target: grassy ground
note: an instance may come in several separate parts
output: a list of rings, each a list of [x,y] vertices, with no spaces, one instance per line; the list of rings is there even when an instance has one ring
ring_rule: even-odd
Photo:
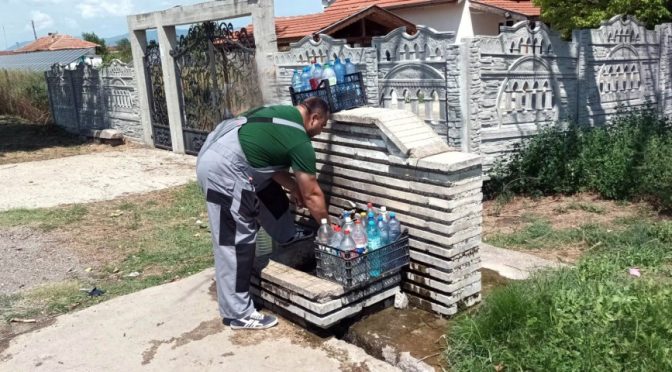
[[[630,220],[642,218],[660,221],[663,217],[659,215],[647,204],[603,200],[593,194],[579,194],[571,196],[544,197],[540,198],[516,197],[507,201],[487,201],[484,205],[484,241],[499,247],[523,251],[548,259],[571,264],[577,262],[591,245],[587,243],[591,234],[600,230],[623,230]]]
[[[45,124],[36,124],[20,118],[0,115],[0,165],[32,161],[44,160],[95,152],[112,151],[119,151],[136,145],[130,144],[120,147],[112,147],[108,145],[94,144],[91,140],[72,135],[53,125]]]
[[[0,227],[27,226],[38,232],[55,232],[67,235],[70,244],[67,248],[86,258],[90,268],[87,276],[39,287],[17,295],[0,296],[0,314],[6,321],[15,318],[46,318],[74,309],[92,305],[111,298],[168,282],[200,271],[212,265],[210,235],[207,229],[207,219],[201,192],[194,183],[183,187],[112,201],[43,210],[16,210],[0,213]],[[107,291],[103,297],[90,297],[80,289],[95,287]],[[134,277],[128,275],[136,272],[141,275]]]
[[[542,273],[525,282],[514,282],[492,291],[477,311],[460,317],[454,322],[447,337],[451,341],[445,356],[452,370],[461,371],[513,370],[552,371],[603,371],[624,370],[647,371],[672,370],[672,286],[672,221],[626,204],[619,207],[630,212],[615,217],[606,215],[608,209],[618,205],[606,207],[597,203],[581,203],[570,200],[560,203],[556,200],[545,207],[548,212],[543,218],[540,209],[530,208],[520,215],[521,227],[512,230],[502,226],[499,232],[488,234],[488,241],[495,245],[535,252],[547,250],[557,251],[571,247],[578,247],[574,268]],[[561,216],[573,210],[598,216],[596,220],[576,218],[574,223],[560,222],[553,215]]]

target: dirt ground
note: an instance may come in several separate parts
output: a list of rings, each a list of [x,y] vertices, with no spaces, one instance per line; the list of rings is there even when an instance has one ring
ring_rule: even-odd
[[[86,268],[82,267],[81,259],[70,248],[70,244],[66,237],[59,234],[41,231],[25,227],[14,227],[16,228],[0,229],[0,255],[3,268],[0,272],[0,294],[11,294],[21,290],[26,290],[45,283],[64,280],[75,276],[83,272]]]
[[[123,151],[129,148],[139,148],[144,146],[128,141],[124,146],[114,147],[103,144],[95,144],[93,140],[68,134],[57,127],[52,125],[33,124],[19,118],[6,116],[0,116],[0,165],[52,159],[85,154],[115,151]]]
[[[497,234],[510,234],[515,233],[529,226],[536,220],[540,219],[548,222],[552,228],[558,230],[576,228],[589,224],[609,226],[621,219],[654,214],[649,206],[644,203],[627,203],[605,200],[594,194],[584,193],[571,196],[559,196],[535,198],[517,196],[505,203],[492,200],[484,202],[484,216],[483,221],[484,241]],[[568,263],[574,263],[580,258],[586,248],[581,245],[570,245],[554,249],[532,250],[528,253],[547,259]]]

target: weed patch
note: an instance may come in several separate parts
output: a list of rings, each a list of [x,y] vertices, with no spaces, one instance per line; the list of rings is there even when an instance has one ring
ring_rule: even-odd
[[[493,291],[477,312],[459,317],[447,337],[451,342],[445,356],[452,370],[530,370],[559,371],[579,370],[602,371],[625,370],[647,371],[654,370],[670,370],[672,366],[672,351],[668,348],[672,341],[672,279],[670,267],[672,252],[670,248],[672,223],[668,221],[654,222],[639,218],[620,232],[592,226],[573,231],[554,232],[542,221],[535,222],[525,234],[528,239],[542,238],[562,242],[568,239],[580,239],[592,248],[575,268],[543,272],[524,282],[515,282]],[[638,267],[642,274],[640,278],[629,276],[628,268]]]

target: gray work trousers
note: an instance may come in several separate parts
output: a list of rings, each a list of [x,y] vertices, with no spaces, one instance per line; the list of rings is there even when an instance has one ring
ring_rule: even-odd
[[[199,154],[197,165],[197,175],[199,184],[205,194],[213,245],[218,303],[221,317],[228,319],[239,319],[247,316],[254,312],[255,308],[249,292],[251,275],[254,262],[256,241],[259,224],[263,227],[276,242],[287,242],[294,236],[296,228],[287,197],[281,187],[271,179],[272,173],[260,173],[249,165],[241,148],[238,138],[237,128],[218,138],[207,138],[205,150]]]

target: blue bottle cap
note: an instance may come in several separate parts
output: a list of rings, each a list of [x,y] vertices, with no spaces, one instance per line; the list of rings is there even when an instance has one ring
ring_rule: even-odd
[[[368,215],[369,218],[374,218],[375,216],[376,215],[372,212],[369,212]]]
[[[390,212],[389,214],[390,218],[394,218],[396,217],[396,213],[394,212]]]
[[[347,58],[345,59],[346,63],[351,62],[350,58]]]

